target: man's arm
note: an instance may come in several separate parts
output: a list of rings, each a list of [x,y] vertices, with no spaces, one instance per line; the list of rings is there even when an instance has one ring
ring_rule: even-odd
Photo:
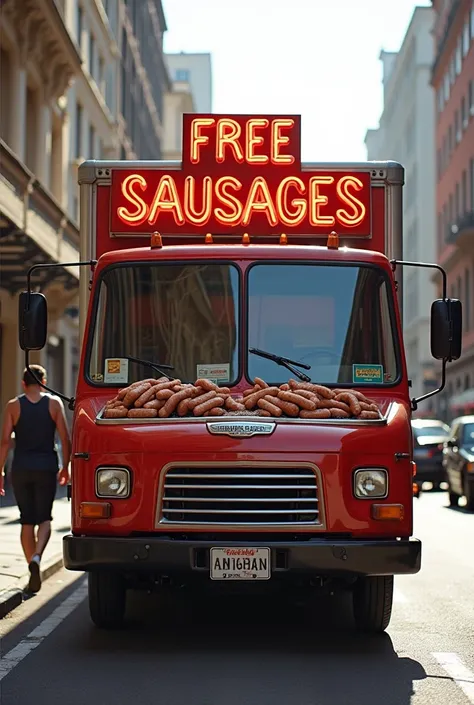
[[[61,400],[57,398],[51,399],[51,405],[52,417],[55,422],[58,434],[61,442],[62,450],[63,467],[61,469],[64,476],[60,478],[61,484],[65,484],[69,479],[69,469],[71,449],[70,439],[65,414],[64,406]]]
[[[12,408],[13,404],[11,400],[5,408],[0,447],[0,495],[4,496],[4,468],[9,450],[10,449],[11,437],[13,430],[13,426]]]

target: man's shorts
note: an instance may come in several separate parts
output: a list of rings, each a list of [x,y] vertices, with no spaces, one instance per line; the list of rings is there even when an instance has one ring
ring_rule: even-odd
[[[38,525],[44,522],[52,520],[52,506],[55,498],[57,485],[57,473],[52,471],[13,470],[11,474],[11,481],[17,504],[20,511],[20,523],[24,525]]]

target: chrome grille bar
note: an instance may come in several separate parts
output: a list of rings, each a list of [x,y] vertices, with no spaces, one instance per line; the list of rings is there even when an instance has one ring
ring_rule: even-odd
[[[224,466],[220,464],[213,467],[171,467],[167,469],[161,489],[159,520],[161,524],[218,526],[223,525],[281,525],[286,526],[321,525],[317,476],[313,468],[285,466],[281,467],[256,467],[254,472],[247,466]]]

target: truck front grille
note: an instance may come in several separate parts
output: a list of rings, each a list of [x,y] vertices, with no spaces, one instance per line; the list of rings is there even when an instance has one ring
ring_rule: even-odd
[[[312,467],[259,467],[211,466],[207,467],[171,467],[166,473],[161,495],[160,523],[207,525],[234,525],[238,524],[253,525],[282,525],[321,524],[317,477]]]

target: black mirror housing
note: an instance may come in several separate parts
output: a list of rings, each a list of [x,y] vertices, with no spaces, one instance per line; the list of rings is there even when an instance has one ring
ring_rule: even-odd
[[[34,292],[21,292],[19,299],[19,344],[21,349],[25,351],[36,350],[41,350],[46,345],[48,317],[46,297],[43,294]]]
[[[450,362],[459,359],[461,355],[462,345],[462,305],[460,301],[456,299],[439,299],[433,302],[431,309],[431,352],[433,357],[438,360],[445,360]]]

